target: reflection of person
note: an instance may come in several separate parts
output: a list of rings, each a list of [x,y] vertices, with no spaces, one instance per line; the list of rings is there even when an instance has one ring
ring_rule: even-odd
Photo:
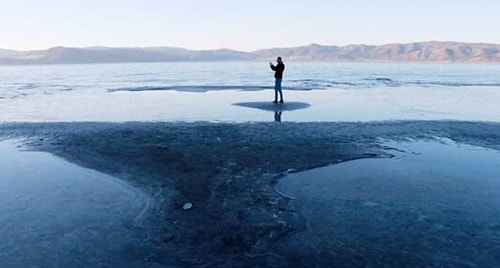
[[[281,122],[281,119],[282,111],[275,111],[274,118],[275,121],[277,122]]]
[[[283,95],[281,87],[283,75],[284,69],[285,71],[285,66],[283,62],[281,57],[277,57],[277,63],[278,64],[274,65],[270,62],[270,68],[276,73],[274,74],[275,80],[275,85],[274,89],[275,91],[275,95],[273,103],[277,103],[278,99],[278,92],[280,96],[280,103],[283,103]]]

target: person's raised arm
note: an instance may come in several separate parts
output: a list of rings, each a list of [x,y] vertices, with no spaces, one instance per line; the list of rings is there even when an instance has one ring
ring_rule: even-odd
[[[269,65],[270,63],[270,67],[274,72],[276,70],[276,66],[274,66],[270,61]]]

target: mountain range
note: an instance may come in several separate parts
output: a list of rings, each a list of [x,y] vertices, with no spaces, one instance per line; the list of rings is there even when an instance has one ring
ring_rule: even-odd
[[[287,48],[275,48],[258,50],[250,52],[246,52],[227,49],[207,50],[190,50],[182,48],[168,47],[124,48],[100,47],[74,48],[68,47],[54,47],[46,50],[20,51],[0,49],[0,64],[7,65],[38,64],[59,64],[147,62],[190,61],[233,61],[272,60],[279,55],[285,60],[304,61],[397,61],[465,62],[500,62],[500,44],[445,42],[431,41],[400,44],[328,46],[316,44]]]

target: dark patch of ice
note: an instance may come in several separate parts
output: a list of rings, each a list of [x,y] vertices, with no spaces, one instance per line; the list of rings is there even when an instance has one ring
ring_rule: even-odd
[[[311,105],[307,103],[301,102],[290,102],[280,103],[276,104],[269,101],[270,102],[243,102],[235,103],[232,105],[239,106],[249,108],[253,108],[268,111],[291,111],[295,110],[304,109],[310,107]]]

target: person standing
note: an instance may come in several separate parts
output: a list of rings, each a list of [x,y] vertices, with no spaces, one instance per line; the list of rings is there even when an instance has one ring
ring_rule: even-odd
[[[277,63],[278,64],[274,65],[270,61],[270,68],[274,71],[275,85],[274,89],[275,91],[275,95],[273,103],[277,103],[278,101],[278,92],[280,96],[280,101],[278,102],[282,103],[284,102],[283,97],[283,95],[281,85],[282,85],[283,73],[285,69],[285,66],[283,62],[281,57],[277,57]]]

